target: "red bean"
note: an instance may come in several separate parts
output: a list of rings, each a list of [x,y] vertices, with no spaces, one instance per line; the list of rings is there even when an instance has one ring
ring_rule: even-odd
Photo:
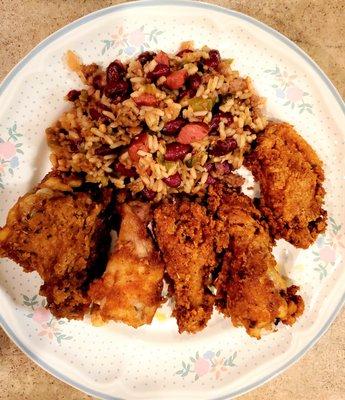
[[[118,81],[124,76],[125,72],[125,68],[120,60],[116,60],[109,64],[107,68],[106,73],[107,82],[109,83],[113,83]]]
[[[133,162],[137,162],[138,161],[140,157],[137,153],[140,150],[146,151],[149,149],[148,146],[148,135],[143,132],[138,135],[135,136],[132,140],[129,146],[128,151],[130,157]]]
[[[137,58],[138,61],[143,65],[152,60],[156,55],[156,53],[154,52],[148,51],[144,51],[146,52],[141,53]]]
[[[138,106],[157,106],[158,104],[158,100],[154,95],[146,93],[143,93],[137,97],[133,97],[133,99]]]
[[[205,183],[211,185],[209,184],[214,184],[216,181],[216,179],[209,174]]]
[[[106,80],[105,75],[101,74],[98,74],[94,76],[92,82],[92,86],[96,89],[102,89],[106,84]]]
[[[207,136],[209,131],[209,127],[206,123],[200,122],[195,122],[193,123],[189,123],[182,128],[177,138],[178,143],[187,144],[197,141],[201,140]]]
[[[179,117],[174,120],[173,120],[167,122],[162,130],[162,133],[169,135],[174,134],[180,131],[182,127],[186,124],[186,120],[185,120],[181,117]]]
[[[210,68],[217,68],[221,60],[219,51],[214,49],[209,51],[209,59],[204,59],[203,61],[204,65],[208,66]]]
[[[217,130],[219,126],[221,119],[225,119],[226,121],[226,125],[228,125],[232,123],[233,121],[233,117],[231,113],[229,112],[223,113],[225,112],[218,112],[218,113],[214,115],[210,123],[210,131],[213,132]]]
[[[228,161],[225,161],[221,163],[216,163],[214,164],[216,172],[217,172],[222,175],[227,174],[231,172],[232,168]]]
[[[149,72],[147,75],[148,78],[154,81],[161,77],[161,76],[165,76],[169,75],[170,71],[170,67],[166,65],[162,64],[157,64],[153,71]]]
[[[195,96],[196,92],[194,89],[189,89],[191,88],[183,90],[182,90],[179,95],[178,98],[179,101],[186,97],[191,98],[193,98]]]
[[[214,156],[221,156],[227,154],[231,151],[237,148],[237,143],[235,139],[231,138],[228,138],[223,141],[217,141],[215,145],[212,149],[209,150],[209,154],[213,155]]]
[[[81,91],[75,90],[70,90],[67,94],[67,98],[68,100],[73,102],[78,99],[81,93]]]
[[[95,108],[91,108],[89,109],[89,113],[90,117],[94,120],[98,120],[102,115],[101,112],[100,112]]]
[[[122,80],[120,81],[108,83],[106,87],[105,88],[104,92],[106,96],[112,99],[114,99],[119,96],[121,97],[125,96],[128,91],[129,86],[128,85],[127,81]]]
[[[197,90],[199,87],[202,81],[201,76],[196,73],[192,75],[187,79],[186,86],[193,90]]]
[[[137,177],[138,175],[135,168],[134,167],[128,168],[127,168],[121,163],[117,163],[114,167],[114,172],[118,173],[121,175],[128,177]]]
[[[187,76],[187,71],[184,69],[180,69],[182,70],[174,71],[168,75],[165,83],[167,87],[173,90],[177,90],[183,86]]]
[[[145,187],[142,191],[143,196],[148,200],[151,201],[155,198],[157,193],[154,191]]]
[[[210,163],[206,163],[205,166],[204,166],[208,173],[209,172],[213,169],[214,164]]]
[[[169,161],[173,161],[182,160],[186,155],[192,151],[192,146],[188,145],[190,144],[185,144],[179,143],[173,142],[175,143],[170,143],[166,145],[166,147],[165,160]]]
[[[170,187],[175,188],[179,187],[182,181],[180,174],[177,171],[176,173],[166,178],[164,178],[162,179],[164,183],[165,183]]]
[[[193,52],[193,50],[189,49],[182,49],[184,50],[180,50],[176,55],[178,57],[183,57],[184,54]]]
[[[102,145],[102,146],[98,148],[94,151],[96,155],[102,156],[111,155],[109,154],[114,154],[116,153],[116,149],[112,149],[107,145]]]

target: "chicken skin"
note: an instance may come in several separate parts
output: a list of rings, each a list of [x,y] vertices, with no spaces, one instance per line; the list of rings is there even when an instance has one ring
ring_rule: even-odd
[[[109,320],[121,321],[135,328],[152,322],[155,312],[162,302],[161,294],[163,285],[164,266],[159,254],[155,248],[152,240],[147,231],[147,226],[152,217],[149,204],[134,201],[121,206],[120,213],[122,218],[118,240],[108,262],[105,273],[102,278],[93,282],[90,287],[89,294],[94,303],[92,311],[92,320],[94,324],[100,325]]]
[[[221,266],[220,272],[215,282],[215,286],[217,290],[216,301],[216,306],[225,316],[230,317],[234,326],[244,326],[248,334],[259,339],[263,332],[272,330],[275,324],[280,320],[285,324],[293,324],[298,316],[303,313],[304,305],[302,298],[296,294],[298,287],[292,286],[288,288],[284,279],[280,276],[275,259],[271,252],[274,243],[269,235],[266,223],[262,221],[261,215],[247,196],[233,192],[228,192],[218,185],[210,189],[209,206],[216,220],[215,231],[214,235],[217,252],[225,251]]]
[[[322,163],[315,152],[307,142],[295,131],[291,125],[284,123],[271,123],[266,128],[264,132],[258,136],[256,149],[248,156],[244,165],[252,172],[255,179],[260,183],[261,195],[259,208],[268,221],[271,233],[276,239],[283,238],[297,247],[308,248],[316,239],[319,234],[325,231],[326,226],[327,212],[322,209],[325,191],[322,185],[324,178]]]
[[[155,235],[166,264],[167,272],[172,282],[175,301],[173,315],[176,319],[180,333],[185,332],[194,333],[204,328],[212,314],[214,298],[207,286],[210,282],[210,274],[216,265],[216,256],[213,247],[213,220],[206,215],[206,208],[196,203],[192,203],[186,200],[178,200],[170,203],[164,203],[157,208],[154,213],[155,229]]]
[[[40,289],[40,294],[47,297],[47,307],[57,318],[82,319],[89,310],[90,300],[87,291],[90,282],[102,275],[106,264],[106,258],[110,244],[110,216],[109,207],[112,197],[112,191],[108,189],[100,189],[95,185],[83,186],[79,178],[52,172],[46,176],[40,184],[30,192],[19,199],[9,212],[5,226],[0,231],[0,257],[7,257],[21,265],[26,272],[37,271],[44,282]]]

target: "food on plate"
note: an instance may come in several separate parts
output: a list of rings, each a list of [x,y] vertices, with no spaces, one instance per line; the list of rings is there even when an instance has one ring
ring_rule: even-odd
[[[290,242],[297,247],[308,248],[316,239],[319,234],[325,232],[327,213],[322,207],[324,200],[325,191],[322,185],[324,180],[324,174],[321,161],[309,144],[296,132],[292,126],[286,123],[272,123],[267,126],[264,132],[258,135],[257,142],[255,149],[246,160],[246,165],[252,172],[255,178],[261,185],[260,209],[267,219],[271,232],[275,238],[283,238]]]
[[[303,299],[296,294],[299,288],[295,286],[288,287],[284,278],[279,274],[272,250],[274,243],[269,234],[267,226],[260,213],[254,206],[250,198],[240,193],[230,192],[219,185],[210,188],[209,206],[215,219],[215,237],[217,252],[224,252],[224,256],[221,262],[220,271],[215,283],[217,291],[216,298],[216,306],[225,316],[230,317],[234,326],[244,326],[249,335],[260,338],[263,332],[272,330],[279,321],[291,325],[303,313],[304,307]]]
[[[208,48],[194,49],[191,43],[185,43],[177,54],[161,52],[144,52],[134,59],[126,62],[115,60],[105,69],[95,64],[83,65],[74,53],[69,52],[68,61],[73,70],[78,73],[85,87],[67,92],[67,98],[73,106],[60,116],[56,123],[47,130],[48,143],[52,151],[51,158],[54,169],[64,171],[85,172],[87,181],[104,185],[111,184],[120,189],[126,189],[134,196],[140,196],[158,201],[167,195],[182,193],[203,195],[208,184],[210,172],[217,164],[226,162],[234,169],[242,165],[244,155],[257,135],[267,124],[262,109],[265,101],[256,94],[249,77],[242,77],[232,67],[232,60],[221,58],[218,50]]]
[[[281,322],[291,326],[304,311],[304,303],[297,286],[287,284],[287,278],[281,275],[272,252],[276,239],[284,238],[297,247],[307,248],[326,227],[327,212],[322,209],[325,192],[323,188],[324,175],[321,161],[304,139],[289,124],[268,122],[264,114],[264,100],[256,94],[249,77],[243,77],[232,68],[233,60],[221,58],[219,51],[206,46],[196,50],[191,42],[184,42],[177,53],[145,51],[129,61],[114,60],[105,68],[96,64],[83,65],[74,52],[67,53],[68,66],[79,75],[84,86],[69,91],[65,98],[72,104],[46,132],[53,169],[36,188],[19,199],[9,212],[6,225],[0,231],[0,257],[9,257],[28,271],[37,271],[44,282],[39,293],[47,297],[48,307],[56,317],[81,318],[90,313],[93,324],[101,325],[109,321],[123,322],[135,328],[151,323],[158,308],[169,297],[173,298],[171,315],[176,318],[179,332],[195,333],[205,328],[215,308],[231,320],[234,326],[243,326],[249,335],[258,338]],[[260,199],[253,201],[241,192],[245,179],[235,172],[243,165],[250,169],[261,187]],[[111,229],[119,233],[114,248],[109,253]],[[169,292],[163,295],[164,280]]]
[[[90,297],[94,304],[91,315],[94,324],[101,324],[109,320],[120,321],[137,328],[142,325],[151,323],[157,308],[162,304],[162,296],[164,266],[160,255],[154,246],[153,240],[149,235],[147,226],[152,219],[150,205],[139,202],[132,202],[122,205],[120,210],[121,222],[118,239],[108,262],[104,275],[92,283],[89,290]]]
[[[0,231],[0,257],[8,257],[23,267],[26,272],[37,271],[44,282],[40,289],[40,294],[46,297],[49,310],[57,317],[64,317],[78,319],[83,318],[90,305],[90,299],[87,293],[88,286],[91,281],[103,273],[110,241],[110,232],[108,207],[111,201],[112,193],[111,188],[99,189],[90,185],[85,187],[77,176],[65,176],[55,173],[49,173],[37,187],[19,199],[9,212],[5,226]]]
[[[210,275],[216,266],[216,256],[213,246],[213,220],[206,213],[206,208],[198,204],[185,200],[164,203],[157,207],[154,214],[155,230],[155,236],[164,259],[168,276],[171,280],[175,303],[173,313],[177,321],[179,332],[187,332],[194,333],[204,328],[211,317],[215,298],[207,286],[212,283]]]

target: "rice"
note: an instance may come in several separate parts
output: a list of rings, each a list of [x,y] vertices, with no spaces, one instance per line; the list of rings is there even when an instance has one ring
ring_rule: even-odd
[[[194,50],[192,42],[184,42],[178,54],[155,53],[145,52],[135,59],[125,62],[115,61],[105,70],[96,64],[84,65],[72,51],[67,52],[67,62],[70,68],[78,74],[85,86],[80,90],[71,90],[66,97],[73,104],[70,110],[62,114],[55,124],[46,131],[52,153],[50,159],[54,168],[63,171],[72,171],[83,174],[86,180],[104,186],[111,184],[120,189],[128,189],[134,197],[145,189],[155,192],[157,201],[166,196],[183,192],[203,195],[206,187],[212,180],[217,163],[226,163],[234,170],[242,165],[244,153],[248,151],[258,132],[262,131],[267,123],[263,114],[264,100],[256,94],[249,77],[242,77],[232,67],[233,60],[223,60],[207,47]],[[188,153],[172,161],[166,159],[168,146],[181,142],[179,131],[191,129],[189,123],[196,129],[206,129],[207,135],[202,139],[191,141]],[[183,81],[171,87],[171,72],[184,70]],[[178,187],[169,186],[169,178],[177,175],[182,179]],[[180,120],[179,130],[170,132],[168,127]],[[160,75],[160,71],[168,71]]]

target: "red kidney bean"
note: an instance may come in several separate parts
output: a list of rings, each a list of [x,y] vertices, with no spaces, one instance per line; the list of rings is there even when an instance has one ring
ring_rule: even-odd
[[[78,99],[81,93],[81,91],[76,90],[72,89],[74,90],[70,90],[67,94],[67,98],[68,100],[73,102]]]
[[[214,164],[216,172],[217,172],[222,175],[227,174],[231,172],[232,168],[228,161],[225,161],[221,163],[216,163]]]
[[[138,175],[135,168],[134,167],[128,168],[127,168],[121,163],[117,163],[114,167],[114,172],[118,173],[121,175],[128,177],[137,177]]]
[[[156,53],[154,52],[148,51],[144,51],[146,52],[141,53],[137,58],[138,61],[143,65],[152,60],[156,55]]]
[[[143,132],[138,135],[135,136],[132,140],[129,146],[128,151],[130,157],[133,162],[137,162],[138,161],[140,157],[137,153],[140,150],[146,151],[149,149],[148,146],[148,135]]]
[[[109,64],[107,68],[106,73],[107,82],[110,83],[116,82],[118,81],[124,76],[125,72],[125,68],[120,60],[116,60]]]
[[[114,99],[118,96],[122,97],[125,96],[128,91],[129,87],[127,81],[120,80],[120,81],[108,83],[105,88],[104,92],[106,96],[112,99]]]
[[[157,106],[158,104],[158,100],[154,95],[146,93],[143,93],[137,97],[133,97],[134,102],[139,106]]]
[[[233,121],[233,117],[231,113],[229,112],[223,113],[225,112],[218,112],[218,113],[214,115],[210,123],[210,131],[212,132],[217,130],[219,126],[221,119],[226,119],[226,125],[228,125],[232,123]]]
[[[187,144],[197,141],[201,140],[207,136],[209,131],[209,127],[206,123],[200,122],[192,122],[194,123],[189,123],[182,128],[177,138],[178,143]]]
[[[179,101],[183,99],[184,97],[193,98],[195,96],[196,92],[194,89],[189,89],[191,88],[183,90],[182,90],[179,95],[178,98]]]
[[[168,135],[174,134],[180,131],[182,127],[186,124],[186,120],[185,120],[181,117],[179,117],[174,120],[169,121],[167,122],[162,130],[162,133]]]
[[[210,163],[206,163],[205,166],[204,166],[208,173],[209,172],[213,169],[214,164]]]
[[[100,111],[95,108],[91,108],[89,109],[89,113],[90,117],[94,120],[98,120],[102,115]]]
[[[179,187],[182,181],[180,174],[177,171],[176,173],[166,178],[164,178],[162,179],[164,183],[165,183],[170,187],[175,188]]]
[[[209,184],[214,184],[216,181],[216,179],[209,174],[205,183],[211,185]]]
[[[176,90],[180,88],[184,85],[187,76],[187,72],[185,69],[181,69],[177,71],[174,71],[170,74],[168,75],[165,83],[167,87],[173,90]]]
[[[92,82],[92,86],[96,89],[102,89],[106,84],[106,80],[105,76],[101,74],[98,74],[94,76]]]
[[[104,145],[96,149],[95,150],[95,154],[100,156],[104,156],[117,153],[116,152],[116,149],[112,149],[108,146],[106,145]]]
[[[180,50],[176,55],[176,56],[181,57],[183,57],[184,54],[193,52],[193,50],[189,49],[182,49],[184,50]]]
[[[209,51],[209,59],[204,59],[203,61],[204,65],[205,65],[212,68],[217,68],[220,62],[221,58],[220,59],[220,54],[218,50],[217,50],[214,49]]]
[[[216,156],[221,156],[227,154],[231,151],[237,148],[237,143],[235,139],[231,138],[228,138],[223,141],[217,141],[215,145],[212,149],[209,150],[209,154]]]
[[[191,152],[193,148],[189,144],[185,144],[179,143],[173,142],[175,143],[170,143],[166,145],[166,152],[164,157],[166,161],[175,161],[183,159],[186,155],[187,154]]]
[[[186,82],[186,86],[190,88],[191,89],[196,91],[199,87],[202,81],[201,76],[196,73],[190,76],[189,77]]]
[[[162,64],[157,64],[153,71],[149,72],[147,75],[148,78],[155,81],[156,80],[162,76],[166,76],[169,75],[170,71],[170,67],[166,65]]]
[[[151,201],[155,198],[157,193],[154,191],[145,187],[142,191],[143,196],[148,200]]]

